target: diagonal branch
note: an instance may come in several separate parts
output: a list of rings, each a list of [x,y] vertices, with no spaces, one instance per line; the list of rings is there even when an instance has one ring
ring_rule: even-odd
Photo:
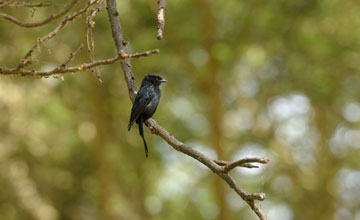
[[[197,160],[205,165],[224,180],[243,200],[247,202],[252,209],[258,216],[262,220],[266,220],[267,218],[265,214],[262,210],[260,206],[255,203],[255,200],[263,201],[266,197],[264,193],[249,193],[238,184],[235,181],[230,175],[225,172],[222,166],[218,165],[216,161],[209,158],[203,154],[191,147],[183,143],[178,140],[171,134],[157,123],[154,119],[150,118],[147,122],[152,132],[163,138],[164,140],[176,150],[181,152]],[[268,161],[268,159],[264,158],[263,161]]]
[[[71,53],[70,54],[69,58],[62,64],[61,65],[62,68],[65,68],[69,62],[71,62],[78,53],[83,47],[83,44],[81,44],[79,48],[75,51]]]
[[[45,25],[63,16],[69,12],[79,1],[80,0],[73,0],[64,10],[57,14],[51,16],[42,21],[33,23],[25,23],[21,21],[10,15],[4,13],[0,13],[0,18],[3,18],[19,26],[27,28],[39,27],[40,26]],[[8,5],[7,2],[5,3],[2,4],[4,5],[0,5],[0,8],[5,6]],[[45,5],[45,4],[38,4],[37,7],[46,6]],[[30,5],[28,4],[26,4],[23,6],[30,7]],[[36,7],[37,6],[32,5],[32,7]]]
[[[112,0],[107,0],[106,2],[109,19],[112,31],[112,35],[114,39],[115,43],[118,53],[120,53],[120,51],[126,51],[126,42],[124,39],[122,32],[122,28],[120,23],[119,14],[117,10],[116,1]],[[124,73],[125,80],[127,84],[129,96],[132,102],[134,102],[137,91],[137,86],[136,82],[132,68],[131,62],[128,60],[122,60],[120,61],[122,69]]]
[[[152,118],[146,122],[152,133],[156,134],[161,137],[171,146],[176,150],[185,154],[197,160],[206,166],[223,179],[251,208],[261,220],[266,220],[267,218],[259,205],[255,203],[256,199],[261,201],[265,199],[265,193],[249,193],[238,184],[234,180],[226,171],[223,165],[219,165],[216,161],[209,158],[200,152],[176,139],[175,137],[162,127]],[[107,9],[112,31],[112,33],[118,53],[119,52],[124,49],[123,41],[124,40],[116,4],[116,0],[107,0]],[[122,61],[121,64],[128,88],[130,98],[132,102],[134,102],[137,90],[136,81],[132,69],[130,61],[126,60],[127,62]],[[238,163],[237,161],[234,163],[226,163],[225,165],[232,164],[231,167],[236,167]],[[249,165],[252,161],[242,162]],[[269,160],[264,159],[264,162]]]

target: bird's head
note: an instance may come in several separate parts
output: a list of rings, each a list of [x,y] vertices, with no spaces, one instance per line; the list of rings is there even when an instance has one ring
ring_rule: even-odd
[[[145,79],[144,77],[144,81],[151,83],[157,86],[159,86],[161,83],[166,82],[167,82],[166,80],[159,76],[154,74],[146,74]]]

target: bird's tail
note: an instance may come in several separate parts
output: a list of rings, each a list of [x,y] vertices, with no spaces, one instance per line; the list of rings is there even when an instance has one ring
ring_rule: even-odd
[[[148,150],[146,142],[144,135],[143,126],[143,119],[141,118],[139,118],[139,133],[143,140],[144,145],[145,149],[145,154],[147,158],[148,156]]]

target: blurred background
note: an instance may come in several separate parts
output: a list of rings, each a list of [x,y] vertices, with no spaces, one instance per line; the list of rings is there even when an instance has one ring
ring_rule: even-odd
[[[270,163],[257,169],[238,168],[230,173],[248,192],[265,192],[268,198],[261,203],[270,220],[331,219],[337,220],[360,219],[360,78],[359,71],[360,53],[360,6],[356,0],[292,0],[222,1],[200,0],[168,0],[164,38],[161,42],[156,39],[157,27],[156,19],[157,7],[155,0],[117,1],[125,38],[129,41],[128,52],[139,52],[156,48],[161,50],[160,54],[132,60],[138,85],[146,73],[158,73],[169,81],[162,86],[162,99],[154,118],[179,139],[213,158],[232,160],[253,156],[270,157]],[[89,72],[63,75],[65,79],[1,76],[0,84],[0,220],[49,220],[140,219],[164,220],[189,219],[258,219],[250,209],[222,180],[196,161],[174,150],[160,138],[151,134],[147,128],[145,133],[150,149],[150,157],[145,159],[143,144],[136,128],[126,132],[131,106],[120,63],[99,67],[103,83],[99,83],[95,75]],[[32,68],[46,70],[63,63],[82,43],[85,47],[70,65],[90,62],[86,46],[86,16],[74,21],[34,53]],[[16,26],[6,20],[0,20],[0,67],[15,67],[39,37],[46,35],[58,25],[61,19],[43,27],[27,29]],[[94,18],[95,59],[114,57],[116,53],[104,4],[103,10]],[[0,10],[24,21],[38,21],[62,10],[70,1],[43,1],[36,2],[49,2],[52,6],[35,9],[6,7]],[[83,7],[87,1],[81,1],[72,12]]]

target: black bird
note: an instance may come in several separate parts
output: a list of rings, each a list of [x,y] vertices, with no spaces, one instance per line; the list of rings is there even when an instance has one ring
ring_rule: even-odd
[[[144,137],[143,124],[146,120],[150,118],[155,112],[159,103],[160,98],[161,94],[160,87],[159,89],[160,84],[167,81],[161,77],[157,75],[151,74],[147,74],[142,81],[140,89],[137,94],[131,110],[130,121],[128,127],[129,132],[134,122],[138,123],[140,136],[142,137],[144,144],[146,157],[148,157],[148,150],[146,142]]]

